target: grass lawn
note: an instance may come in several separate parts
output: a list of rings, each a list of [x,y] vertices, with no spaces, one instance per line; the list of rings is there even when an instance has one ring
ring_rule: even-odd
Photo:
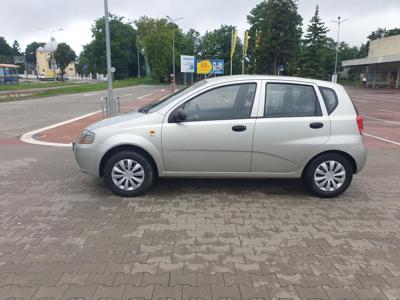
[[[91,83],[84,83],[78,84],[62,82],[45,82],[47,83],[29,84],[23,84],[15,85],[15,87],[24,87],[15,89],[13,90],[19,90],[31,88],[59,87],[52,89],[46,90],[39,92],[33,96],[18,98],[8,98],[0,99],[0,102],[13,101],[22,99],[27,98],[32,98],[54,96],[59,95],[79,93],[83,93],[95,91],[105,90],[109,87],[107,82]],[[130,79],[116,80],[113,83],[113,88],[121,88],[135,85],[144,84],[150,84],[153,82],[151,80],[144,78],[128,78]],[[6,87],[11,87],[11,85]]]
[[[69,81],[61,82],[47,81],[49,82],[45,82],[25,83],[25,82],[17,84],[11,85],[0,85],[0,91],[12,91],[16,90],[33,89],[40,88],[59,87],[77,85],[76,83],[70,82]]]

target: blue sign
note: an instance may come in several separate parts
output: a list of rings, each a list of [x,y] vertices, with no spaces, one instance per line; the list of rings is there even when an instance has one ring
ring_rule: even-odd
[[[211,61],[213,68],[211,73],[217,75],[223,75],[224,73],[224,60],[218,59],[212,59]]]

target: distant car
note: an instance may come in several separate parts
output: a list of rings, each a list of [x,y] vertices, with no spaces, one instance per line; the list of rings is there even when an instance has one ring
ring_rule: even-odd
[[[155,177],[211,177],[268,178],[302,178],[309,191],[317,197],[334,197],[344,192],[350,185],[353,175],[361,171],[366,161],[367,153],[363,140],[363,121],[343,87],[329,82],[290,77],[254,76],[226,76],[201,81],[158,102],[141,108],[137,111],[98,122],[86,128],[72,146],[76,160],[82,171],[104,178],[106,185],[116,194],[122,196],[136,196],[144,193],[151,185]]]

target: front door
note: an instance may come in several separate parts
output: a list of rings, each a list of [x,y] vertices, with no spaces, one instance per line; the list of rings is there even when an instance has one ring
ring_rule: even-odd
[[[254,172],[277,174],[287,174],[295,172],[311,150],[320,146],[327,142],[330,136],[330,121],[328,116],[321,109],[321,102],[318,97],[316,91],[316,87],[313,85],[277,82],[267,82],[264,88],[265,97],[263,116],[257,119],[254,136],[254,145],[251,170]]]
[[[246,83],[232,84],[213,88],[192,98],[176,108],[165,118],[162,131],[162,141],[163,155],[166,172],[179,174],[190,173],[201,176],[201,174],[210,173],[219,174],[237,172],[250,172],[252,146],[255,123],[255,119],[251,117],[257,86],[257,82],[244,82]],[[170,117],[178,109],[183,109],[187,119],[177,123]]]

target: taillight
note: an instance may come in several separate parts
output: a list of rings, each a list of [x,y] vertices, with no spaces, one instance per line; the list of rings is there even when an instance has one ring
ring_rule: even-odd
[[[363,134],[364,126],[364,120],[362,116],[358,115],[357,116],[356,120],[357,124],[360,134]]]

